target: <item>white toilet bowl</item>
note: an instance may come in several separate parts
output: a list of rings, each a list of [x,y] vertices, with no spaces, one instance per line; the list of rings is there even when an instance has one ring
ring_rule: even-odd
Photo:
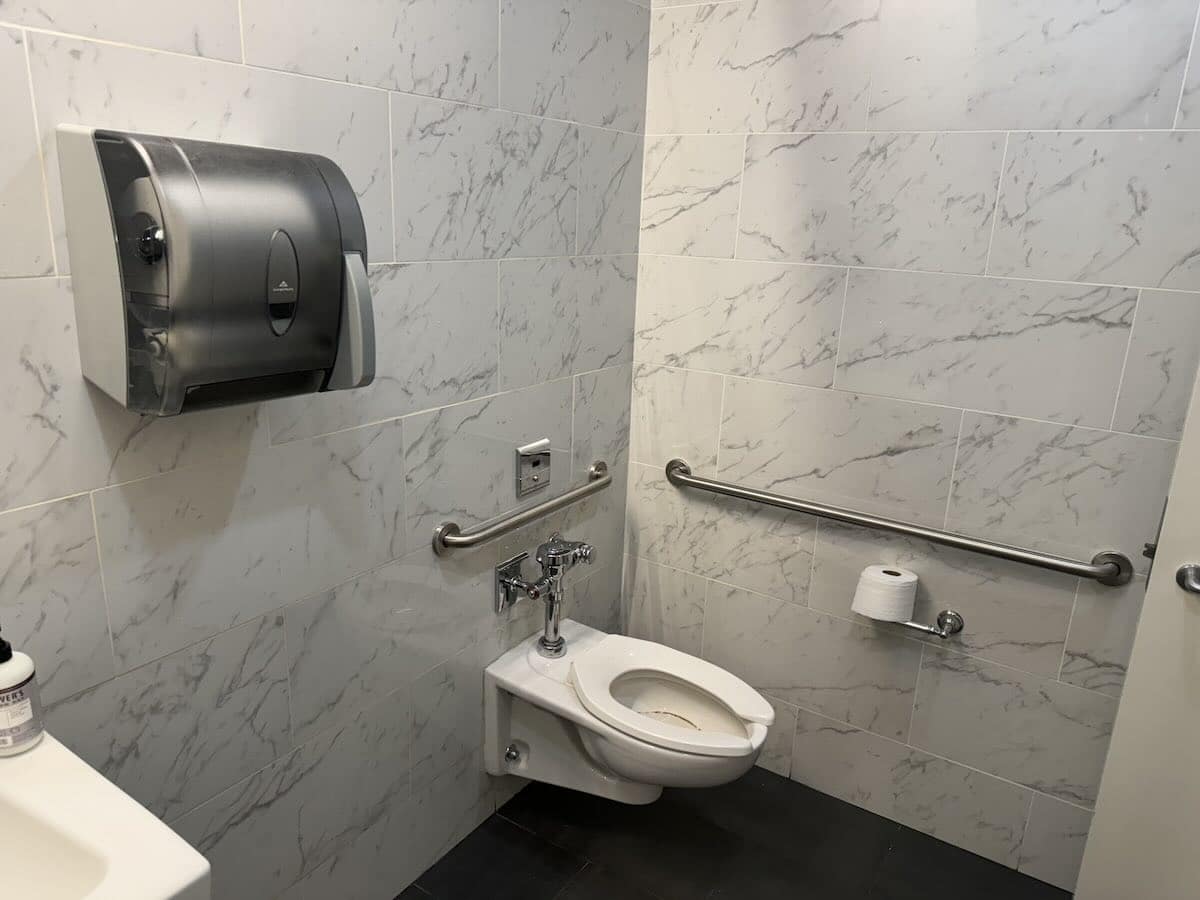
[[[495,661],[485,670],[485,751],[487,770],[493,774],[514,774],[630,803],[649,803],[657,798],[663,787],[707,787],[734,780],[754,765],[774,719],[773,709],[758,692],[730,673],[703,660],[656,643],[598,631],[568,619],[560,627],[568,648],[563,656],[552,659],[538,653],[536,634]]]

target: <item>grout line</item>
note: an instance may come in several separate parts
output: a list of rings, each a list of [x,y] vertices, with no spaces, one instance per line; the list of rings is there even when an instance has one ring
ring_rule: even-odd
[[[1108,430],[1115,431],[1117,415],[1119,409],[1121,396],[1127,371],[1139,311],[1143,301],[1143,291],[1138,288],[1133,314],[1131,321],[1124,355],[1113,404],[1113,410]]]
[[[1028,833],[1035,798],[1038,792],[1031,790],[1028,807],[1026,812],[1025,819],[1020,838],[1016,843],[1017,859],[1017,863],[1013,868],[1019,871],[1022,860],[1025,839]]]
[[[739,187],[737,209],[735,217],[735,235],[732,259],[738,259],[738,248],[740,240],[740,225],[742,214],[747,165],[748,144],[749,134],[745,134],[743,141],[739,181]]]
[[[913,695],[913,702],[910,711],[910,718],[904,744],[913,746],[910,744],[917,706],[920,677],[924,666],[926,648],[927,644],[922,640],[919,662],[916,676],[914,680]]]
[[[246,60],[245,31],[243,8],[243,0],[237,0],[237,12],[241,59],[241,63],[245,64]]]
[[[720,461],[723,429],[724,425],[724,415],[726,404],[727,395],[729,388],[729,376],[722,374],[722,386],[716,433],[716,445],[714,457],[714,475],[719,475],[720,471]]]
[[[583,149],[582,128],[576,125],[576,169],[575,214],[574,257],[578,257],[580,253],[580,212],[582,204],[583,172]]]
[[[1011,132],[1006,132],[1001,161],[996,187],[996,198],[994,204],[988,246],[984,264],[984,274],[986,275],[989,268],[999,216],[1000,206],[1003,189],[1005,169],[1007,162],[1007,156],[1011,139]]]
[[[397,249],[396,187],[395,180],[395,151],[394,124],[391,98],[390,93],[387,99],[388,157],[387,164],[388,171],[389,203],[391,216],[390,255],[394,264],[398,256]]]
[[[46,216],[52,272],[49,277],[56,277],[60,274],[54,229],[54,220],[50,197],[48,177],[45,158],[46,154],[38,120],[36,95],[34,85],[28,30],[23,28],[20,32],[22,40],[33,125],[33,137],[39,162],[39,167],[41,175],[43,200]]]
[[[1082,579],[1077,578],[1074,591],[1072,597],[1072,604],[1063,641],[1063,645],[1058,668],[1055,676],[1055,680],[1061,683],[1067,683],[1062,681],[1063,672],[1065,665],[1067,654],[1067,648],[1074,619],[1078,605],[1079,596],[1083,583]]]
[[[497,0],[497,40],[496,45],[497,49],[496,64],[496,84],[497,88],[496,101],[496,109],[503,109],[502,94],[502,44],[503,22],[503,4],[504,0]]]
[[[982,129],[909,129],[831,130],[815,131],[807,130],[787,131],[769,130],[745,132],[741,131],[713,132],[647,132],[645,136],[654,138],[730,136],[748,134],[755,136],[787,137],[823,136],[936,135],[957,135],[1004,134],[1008,131],[1017,134],[1077,135],[1090,134],[1098,135],[1121,134],[1130,134],[1134,135],[1155,134],[1169,135],[1179,133],[1194,133],[1200,131],[1200,127],[1190,128],[1161,127],[1153,128],[1025,128],[1006,129],[1002,127]]]
[[[1172,122],[1177,131],[1182,115],[1182,105],[1187,92],[1188,79],[1190,72],[1197,36],[1200,31],[1200,9],[1198,9],[1192,32],[1192,38],[1186,58],[1178,101]]]
[[[961,414],[956,439],[955,448],[947,494],[947,498],[942,523],[943,530],[949,530],[950,511],[953,500],[957,467],[962,441],[966,410],[964,409]]]

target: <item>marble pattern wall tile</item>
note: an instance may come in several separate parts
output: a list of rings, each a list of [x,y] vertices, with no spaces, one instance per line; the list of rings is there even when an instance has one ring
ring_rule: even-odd
[[[921,3],[885,3],[881,13],[879,50],[873,68],[869,129],[953,130],[1006,129],[1170,128],[1175,114],[1196,9],[1193,0],[1149,0],[1106,8],[1086,0],[1048,4],[1035,0],[986,0],[968,4],[947,0],[925,0]]]
[[[202,4],[179,0],[165,0],[155,5],[153,15],[147,15],[145,7],[134,0],[110,0],[104,3],[81,3],[70,0],[6,0],[0,13],[0,19],[22,25],[98,39],[200,56],[236,61],[241,60],[238,6],[237,0],[211,0]]]
[[[745,139],[740,136],[671,136],[646,139],[643,174],[640,247],[642,252],[729,258],[735,253]]]
[[[114,676],[113,654],[89,497],[80,496],[0,514],[0,622],[5,640],[34,658],[42,702],[48,705]]]
[[[391,212],[387,97],[379,91],[187,57],[38,34],[29,35],[29,53],[49,191],[59,272],[69,269],[54,130],[60,124],[82,124],[187,138],[276,147],[326,155],[342,168],[358,196],[366,227],[371,262],[391,259]],[[279,110],[303,110],[303,115],[280,116]]]
[[[822,134],[748,137],[737,254],[741,258],[916,269],[974,274],[984,273],[1005,139],[1003,133],[839,134]]]
[[[1173,442],[1090,429],[973,413],[966,413],[955,471],[955,483],[947,514],[947,528],[1087,559],[1100,550],[1113,549],[1127,554],[1140,571],[1146,568],[1141,546],[1156,534],[1177,448]]]
[[[760,262],[706,260],[644,255],[640,260],[635,354],[640,361],[822,387],[832,387],[846,279],[845,270]]]
[[[655,13],[652,18],[646,130],[651,133],[748,132],[791,132],[862,128],[866,118],[870,58],[874,54],[879,25],[879,0],[747,0],[737,3],[692,5]]]
[[[398,94],[390,94],[395,223],[395,258],[399,261],[567,255],[575,250],[577,217],[578,129],[570,124]]]
[[[0,279],[0,307],[6,327],[0,331],[0,373],[7,388],[0,402],[0,430],[11,438],[0,446],[0,510],[78,493],[107,484],[132,480],[223,457],[237,458],[265,444],[266,435],[255,406],[196,412],[164,420],[132,414],[85,381],[81,373],[69,279]]]
[[[413,549],[427,547],[434,529],[444,521],[456,521],[462,529],[523,506],[534,505],[544,498],[539,494],[519,502],[516,497],[513,464],[515,448],[544,437],[552,442],[552,469],[551,494],[564,489],[569,483],[572,401],[572,379],[562,379],[526,389],[411,416],[404,419],[404,464],[406,484],[408,546]]]
[[[1015,413],[1064,423],[1109,426],[1138,296],[1135,290],[903,272],[851,270],[838,360],[837,387],[843,389],[976,409]]]
[[[209,859],[213,866],[213,894],[225,900],[256,900],[277,895],[299,878],[302,873],[337,853],[366,829],[392,811],[409,796],[409,770],[396,762],[408,758],[411,733],[411,705],[407,691],[400,691],[362,713],[342,727],[325,732],[174,821],[173,828]]]
[[[911,745],[1070,802],[1090,806],[1094,803],[1116,712],[1116,700],[1096,693],[963,656],[926,649],[917,688],[910,739]]]
[[[497,264],[493,262],[447,262],[373,267],[370,272],[378,352],[375,380],[365,388],[279,399],[269,404],[271,441],[279,443],[338,431],[492,393],[497,391]]]
[[[621,618],[623,565],[629,565],[622,557],[606,563],[593,571],[586,572],[584,577],[571,584],[564,613],[568,617],[594,628],[610,633],[621,633],[622,622]]]
[[[659,468],[675,457],[685,459],[697,475],[715,472],[723,387],[723,377],[714,374],[642,365],[635,365],[633,377],[630,460]]]
[[[634,256],[578,257],[574,261],[578,281],[580,342],[574,370],[577,374],[629,363],[633,357],[633,333],[637,292],[637,260]]]
[[[0,120],[6,123],[6,138],[0,149],[0,277],[45,275],[54,272],[50,226],[44,200],[42,171],[38,149],[37,130],[29,93],[24,87],[28,82],[23,34],[15,29],[0,28],[0,82],[10,87],[0,94]]]
[[[1200,291],[1200,211],[1188,201],[1200,188],[1200,135],[1185,133],[1014,133],[1009,145],[989,265],[992,274]]]
[[[403,474],[397,462],[401,454],[401,428],[397,422],[274,447],[235,462],[199,466],[97,492],[94,501],[118,666],[125,670],[295,600],[326,589],[360,572],[399,556],[403,553]]]
[[[630,556],[625,569],[625,585],[622,593],[623,599],[622,632],[631,636],[659,643],[691,655],[700,655],[704,625],[706,580],[690,573],[663,566]]]
[[[98,770],[157,815],[171,820],[285,754],[289,745],[289,716],[282,616],[275,614],[239,626],[203,643],[153,662],[51,707],[47,719],[48,729]]]
[[[694,573],[775,598],[802,604],[807,603],[815,533],[814,521],[808,516],[710,494],[701,494],[676,488],[667,481],[662,466],[631,465],[626,547],[632,555]]]
[[[906,567],[920,576],[914,620],[933,624],[940,610],[953,609],[962,613],[970,627],[946,641],[932,636],[923,639],[936,646],[949,646],[988,660],[1049,677],[1057,677],[1070,622],[1077,578],[933,544],[912,538],[823,521],[818,524],[809,606],[847,618],[858,619],[850,607],[861,571],[869,565],[888,564]],[[912,638],[914,634],[889,625],[875,625]]]
[[[1146,580],[1136,576],[1130,583],[1120,588],[1107,587],[1091,582],[1080,583],[1063,658],[1060,680],[1115,697],[1121,693],[1146,590]]]
[[[720,478],[782,493],[868,510],[901,515],[905,519],[940,524],[944,512],[960,419],[959,410],[797,386],[730,378],[727,385],[720,445]]]
[[[1189,129],[1197,127],[1197,123],[1200,119],[1200,67],[1189,67],[1174,124],[1175,128]]]
[[[791,772],[792,779],[1013,868],[1017,864],[1031,792],[1023,788],[888,739],[800,709]]]
[[[922,645],[799,606],[712,582],[709,587],[704,620],[703,657],[728,670],[772,697],[849,722],[887,737],[902,739],[908,733]]]
[[[1140,295],[1120,393],[1112,425],[1117,430],[1172,439],[1181,437],[1200,357],[1200,297],[1183,293],[1143,290]]]
[[[636,4],[590,0],[502,0],[500,7],[501,47],[501,106],[520,112],[635,132],[642,130],[644,114],[649,12]]]
[[[282,5],[264,0],[241,0],[246,60],[249,64],[407,92],[495,106],[498,99],[498,26],[494,0],[410,0],[402,4],[379,3],[375,0],[350,0],[339,4],[311,3]]]
[[[498,556],[490,548],[442,559],[427,548],[286,608],[285,617],[294,734],[300,740],[347,719],[476,643],[495,620],[489,600]]]
[[[578,224],[578,252],[582,254],[636,253],[638,249],[644,140],[641,136],[594,128],[580,127],[580,170]]]
[[[798,708],[775,699],[766,697],[775,712],[775,720],[769,731],[756,765],[783,777],[791,777],[793,748],[797,724]]]
[[[1035,794],[1021,850],[1018,870],[1067,891],[1074,891],[1092,818],[1092,813],[1041,794]]]
[[[621,469],[627,464],[630,429],[630,404],[632,373],[630,366],[618,366],[576,376],[574,383],[572,455],[572,483],[583,481],[592,462],[607,461],[611,471]]]

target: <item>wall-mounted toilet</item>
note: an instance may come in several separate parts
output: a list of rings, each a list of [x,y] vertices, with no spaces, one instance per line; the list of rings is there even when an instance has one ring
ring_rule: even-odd
[[[513,774],[633,804],[654,802],[664,787],[708,787],[732,781],[747,771],[757,759],[774,718],[773,708],[758,692],[732,674],[701,659],[653,642],[601,632],[567,619],[560,625],[567,651],[556,658],[539,651],[537,634],[520,644],[488,666],[485,672],[485,750],[487,770],[493,774]]]

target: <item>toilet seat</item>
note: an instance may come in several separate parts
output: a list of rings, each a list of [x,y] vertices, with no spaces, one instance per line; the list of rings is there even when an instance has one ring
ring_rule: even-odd
[[[744,681],[711,663],[662,645],[619,635],[609,635],[571,664],[570,680],[583,707],[598,719],[632,737],[660,747],[701,755],[731,757],[750,754],[753,742],[774,720],[774,711],[768,702]],[[680,706],[707,714],[699,725],[666,709],[658,719],[632,708],[614,696],[614,686],[620,686],[622,679],[652,683],[661,695],[674,693]],[[741,734],[731,734],[714,726],[715,719],[736,718]],[[671,723],[670,719],[685,721],[691,728]]]

